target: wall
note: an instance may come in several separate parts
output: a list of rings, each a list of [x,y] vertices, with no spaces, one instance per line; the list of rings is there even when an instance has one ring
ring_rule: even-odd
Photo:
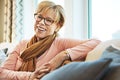
[[[87,32],[88,28],[88,0],[73,0],[73,22],[74,30],[73,28],[74,32],[73,30],[75,36],[73,37],[76,38],[80,39],[84,39],[88,38],[88,30]]]
[[[23,6],[24,8],[23,12],[24,16],[23,14],[24,18],[23,22],[24,26],[24,35],[23,39],[28,39],[32,37],[34,33],[34,12],[35,14],[34,6],[35,8],[34,1],[32,0],[23,0],[23,4],[24,2]]]
[[[65,37],[73,38],[78,39],[87,39],[88,37],[88,0],[65,0],[65,10],[67,15],[66,16],[65,32]]]
[[[3,27],[4,21],[4,16],[3,18],[4,14],[4,7],[3,3],[4,5],[4,0],[0,0],[0,42],[4,41],[3,40],[3,34],[2,36],[3,32],[3,28],[5,27]]]

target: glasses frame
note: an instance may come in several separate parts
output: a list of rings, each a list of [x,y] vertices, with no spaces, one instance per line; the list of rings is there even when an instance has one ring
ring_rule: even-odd
[[[47,26],[49,26],[53,24],[54,22],[55,21],[49,18],[50,19],[46,18],[42,17],[44,16],[39,15],[36,13],[35,12],[34,17],[36,21],[40,21],[44,20],[44,24]]]

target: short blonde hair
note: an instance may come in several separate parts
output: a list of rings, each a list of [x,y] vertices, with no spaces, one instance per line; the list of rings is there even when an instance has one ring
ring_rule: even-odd
[[[65,16],[63,7],[61,5],[57,5],[54,3],[50,1],[42,1],[42,2],[38,4],[38,6],[36,10],[36,13],[45,12],[50,12],[55,13],[55,21],[59,26],[60,28],[64,25],[65,21]]]

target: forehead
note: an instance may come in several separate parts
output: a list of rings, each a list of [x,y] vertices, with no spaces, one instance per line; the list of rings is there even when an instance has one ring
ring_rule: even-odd
[[[42,16],[52,18],[50,19],[55,19],[56,17],[56,12],[52,9],[44,9],[46,10],[42,10],[40,13]]]

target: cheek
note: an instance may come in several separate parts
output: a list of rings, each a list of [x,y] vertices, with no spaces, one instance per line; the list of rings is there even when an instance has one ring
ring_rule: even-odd
[[[54,33],[56,31],[56,27],[52,27],[54,28],[51,28],[51,33]]]
[[[36,28],[36,25],[34,25],[34,32]]]
[[[55,29],[51,29],[51,33],[54,33],[55,31]]]
[[[35,22],[34,25],[34,32],[36,30],[37,26],[37,22]]]

